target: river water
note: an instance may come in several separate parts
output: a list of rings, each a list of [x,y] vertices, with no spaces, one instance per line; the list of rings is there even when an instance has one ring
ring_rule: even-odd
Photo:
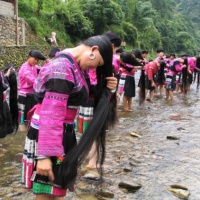
[[[189,200],[200,200],[200,161],[199,157],[200,153],[200,102],[200,93],[196,89],[196,84],[193,84],[191,89],[186,97],[182,97],[179,93],[175,93],[175,98],[173,102],[167,100],[156,95],[153,103],[147,103],[142,107],[138,107],[138,102],[137,97],[133,99],[133,112],[124,112],[121,105],[118,106],[118,111],[119,121],[113,130],[109,130],[107,138],[106,155],[104,175],[104,181],[101,185],[96,179],[98,175],[97,170],[90,170],[85,168],[85,163],[81,167],[76,185],[75,193],[68,193],[65,198],[74,200],[83,199],[88,200],[103,199],[126,200],[173,200],[180,199],[168,190],[170,185],[177,184],[186,187],[190,193]],[[21,160],[26,132],[16,132],[18,133],[9,135],[5,138],[0,140],[0,199],[7,200],[14,199],[25,200],[32,200],[34,197],[30,190],[25,189],[19,182]],[[119,183],[123,181],[134,182],[142,187],[132,193],[126,189],[119,188]],[[102,190],[109,193],[113,198],[103,197],[97,197],[96,192]],[[140,137],[133,137],[129,133],[136,133]],[[91,178],[84,178],[88,176]]]

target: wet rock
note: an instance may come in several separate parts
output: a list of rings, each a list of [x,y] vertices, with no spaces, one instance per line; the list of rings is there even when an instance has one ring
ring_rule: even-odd
[[[125,188],[121,188],[121,191],[125,193],[129,193],[129,190]]]
[[[128,166],[127,166],[123,169],[125,173],[126,172],[131,172],[132,170],[132,168]]]
[[[124,171],[121,169],[116,169],[116,171],[115,169],[113,173],[116,174],[120,174]]]
[[[184,128],[180,127],[178,128],[176,129],[180,131],[182,130],[186,130]]]
[[[80,177],[80,180],[92,183],[98,183],[102,181],[107,184],[110,184],[111,186],[112,182],[110,179],[102,178],[101,180],[101,176],[100,178],[99,174],[88,173],[88,174],[83,175],[85,176]]]
[[[110,192],[111,191],[107,191],[99,190],[101,191],[97,191],[95,195],[98,197],[110,198],[114,198],[114,193]]]
[[[80,180],[91,181],[100,181],[100,177],[98,175],[90,173],[87,174],[85,174],[82,178],[81,176]]]
[[[129,162],[130,165],[136,167],[137,165],[137,164],[133,162]]]
[[[135,182],[131,180],[124,180],[122,181],[118,184],[119,188],[124,188],[128,190],[130,192],[135,192],[142,187],[142,185]]]
[[[87,186],[89,185],[84,182],[80,181],[76,184],[76,189],[78,189],[82,191],[83,192],[88,192],[92,189]]]
[[[172,192],[174,195],[182,199],[188,199],[190,195],[190,192],[187,190],[175,188],[168,188],[168,191]]]
[[[141,138],[142,136],[137,133],[133,132],[132,132],[129,134],[133,137]]]
[[[187,190],[188,190],[188,188],[184,186],[178,184],[174,184],[169,186],[172,188],[180,189]]]
[[[179,140],[180,138],[176,136],[167,136],[167,139],[170,140]]]

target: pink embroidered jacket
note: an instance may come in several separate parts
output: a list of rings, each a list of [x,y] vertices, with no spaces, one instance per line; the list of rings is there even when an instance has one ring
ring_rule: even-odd
[[[37,113],[39,116],[39,126],[38,149],[38,156],[54,156],[63,155],[64,151],[62,143],[64,123],[74,123],[74,118],[75,118],[78,106],[82,105],[88,98],[89,93],[87,84],[83,73],[75,60],[72,55],[64,51],[63,51],[58,54],[68,54],[68,57],[70,57],[73,62],[73,65],[69,59],[64,57],[57,58],[48,63],[44,68],[42,68],[34,84],[34,93],[35,97],[40,104],[39,109]]]
[[[34,82],[37,77],[38,73],[38,68],[39,70],[40,66],[36,66],[38,65],[31,67],[33,66],[30,66],[28,62],[26,62],[21,65],[18,75],[19,77],[19,95],[24,95],[28,93],[33,93],[33,86]]]

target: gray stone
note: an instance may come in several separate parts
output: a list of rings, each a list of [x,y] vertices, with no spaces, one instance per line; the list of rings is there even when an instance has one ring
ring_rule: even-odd
[[[124,188],[128,190],[130,192],[134,192],[141,188],[142,186],[142,185],[135,182],[131,180],[124,180],[122,181],[118,184],[119,188]]]
[[[96,196],[98,197],[101,196],[99,197],[110,198],[114,198],[114,193],[113,193],[109,191],[105,191],[101,190],[96,192]]]

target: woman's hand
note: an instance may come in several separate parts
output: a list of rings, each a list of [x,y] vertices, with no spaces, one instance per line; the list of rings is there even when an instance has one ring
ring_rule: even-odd
[[[51,162],[50,158],[45,158],[43,159],[39,159],[37,162],[36,173],[40,175],[47,176],[48,176],[50,181],[52,182],[54,179],[54,175],[52,169],[52,160]]]
[[[186,68],[187,66],[186,65],[182,65],[182,68]]]
[[[112,90],[116,90],[117,84],[117,78],[114,77],[114,74],[113,77],[108,77],[106,78],[107,82],[107,85],[106,85],[108,89]]]
[[[152,81],[151,86],[154,87],[155,87],[155,83],[156,82]]]
[[[190,70],[188,70],[188,73],[192,74],[192,71]]]

